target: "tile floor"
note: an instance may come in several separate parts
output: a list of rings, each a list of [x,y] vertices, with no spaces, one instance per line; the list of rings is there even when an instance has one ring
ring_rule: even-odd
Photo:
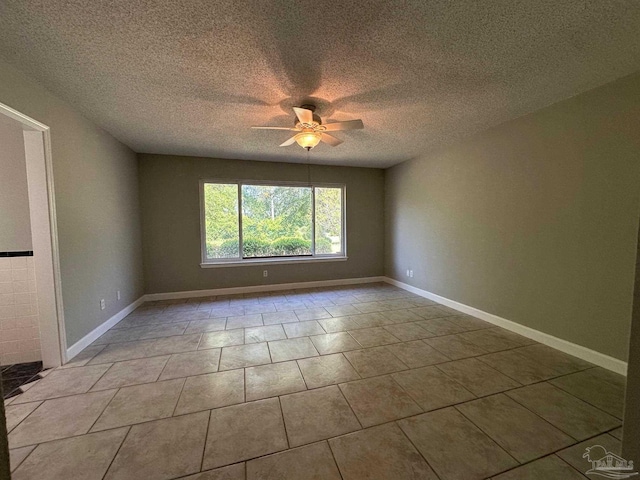
[[[2,387],[4,398],[7,399],[22,393],[21,386],[42,378],[39,374],[43,369],[43,365],[41,361],[32,362],[0,366],[0,372],[2,372]]]
[[[14,480],[83,478],[90,479],[288,480],[425,479],[455,480],[579,479],[590,466],[582,456],[585,447],[597,444],[618,453],[625,379],[588,363],[384,283],[363,285],[151,303],[140,307],[62,368],[42,372],[43,378],[24,387],[24,393],[5,400]]]

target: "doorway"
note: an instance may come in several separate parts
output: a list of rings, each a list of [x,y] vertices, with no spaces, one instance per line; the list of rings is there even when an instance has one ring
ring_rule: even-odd
[[[66,362],[66,340],[61,286],[50,134],[49,127],[5,105],[0,103],[0,120],[12,130],[23,144],[24,166],[26,170],[26,195],[28,210],[22,201],[20,206],[24,211],[23,220],[29,217],[27,229],[30,236],[28,244],[32,249],[12,248],[13,244],[9,241],[6,248],[0,246],[1,276],[5,306],[0,325],[0,365],[4,365],[3,374],[6,382],[7,372],[20,373],[22,369],[28,376],[41,361],[41,368],[47,369],[59,366]],[[27,331],[31,329],[35,333],[30,337]],[[21,359],[34,361],[20,362]],[[10,393],[5,390],[5,396]]]

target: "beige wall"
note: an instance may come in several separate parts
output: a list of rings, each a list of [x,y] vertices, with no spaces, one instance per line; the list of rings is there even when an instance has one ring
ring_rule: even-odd
[[[627,388],[625,400],[624,426],[623,433],[623,457],[638,465],[640,461],[640,343],[640,233],[639,231],[638,252],[635,269],[635,280],[631,335],[629,345],[629,362],[627,376]]]
[[[374,169],[319,166],[311,166],[311,181],[347,184],[347,245],[349,260],[344,262],[215,268],[201,268],[199,179],[233,179],[287,181],[307,181],[308,170],[306,165],[279,163],[140,154],[139,161],[146,293],[170,292],[242,286],[376,276],[383,274],[383,218],[384,176],[382,170]],[[262,272],[267,267],[270,276],[263,278]]]
[[[617,358],[627,360],[639,212],[640,149],[640,74],[636,74],[496,127],[449,148],[386,170],[386,273],[393,278]],[[405,278],[406,268],[414,268],[414,279]]]
[[[0,252],[15,251],[32,251],[31,233],[24,141],[22,129],[18,122],[7,117],[0,115]]]
[[[143,294],[140,226],[136,156],[132,151],[78,112],[68,104],[8,64],[0,61],[0,102],[5,104],[51,127],[52,148],[62,279],[62,289],[65,311],[67,341],[70,346],[99,325]],[[98,306],[101,298],[105,298],[107,307],[103,312]],[[122,294],[121,300],[115,299],[118,288]]]

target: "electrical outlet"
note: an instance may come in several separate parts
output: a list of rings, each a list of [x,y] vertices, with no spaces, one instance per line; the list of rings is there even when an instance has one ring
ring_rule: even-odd
[[[119,290],[117,290],[117,300],[121,300],[121,291]]]
[[[101,299],[100,302],[100,308],[101,310],[105,310],[106,306],[106,304],[105,299]]]
[[[268,270],[263,270],[263,277],[268,277]]]
[[[409,277],[412,278],[413,278],[414,275],[413,270],[409,270]]]
[[[410,271],[408,268],[406,271],[406,276],[409,277],[410,275]]]

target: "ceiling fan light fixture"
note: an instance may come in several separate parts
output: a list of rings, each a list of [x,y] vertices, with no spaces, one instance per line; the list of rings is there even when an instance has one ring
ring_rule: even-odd
[[[321,139],[322,135],[321,133],[312,131],[303,132],[295,135],[295,140],[300,146],[304,148],[308,151],[314,147],[317,146]]]

